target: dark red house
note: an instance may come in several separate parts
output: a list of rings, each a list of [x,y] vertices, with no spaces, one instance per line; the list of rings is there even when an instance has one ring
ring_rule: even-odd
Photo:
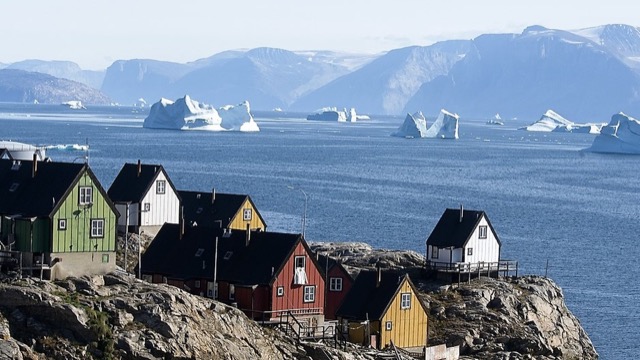
[[[325,281],[314,256],[301,234],[252,231],[243,231],[204,227],[189,227],[181,234],[179,224],[165,224],[161,229],[142,258],[142,273],[145,280],[156,283],[164,282],[184,289],[192,293],[213,298],[236,306],[252,318],[258,320],[274,320],[292,314],[298,318],[314,318],[315,324],[324,322]]]
[[[336,312],[348,292],[351,288],[354,282],[353,278],[340,262],[333,258],[325,255],[317,254],[316,258],[321,271],[326,280],[326,301],[324,314],[327,319],[337,319]]]

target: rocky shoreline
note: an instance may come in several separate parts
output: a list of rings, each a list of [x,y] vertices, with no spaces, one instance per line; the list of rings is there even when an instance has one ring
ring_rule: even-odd
[[[234,308],[212,300],[189,294],[172,286],[147,283],[126,275],[109,274],[102,276],[75,278],[54,282],[31,279],[3,279],[0,286],[0,358],[13,359],[312,359],[374,360],[384,353],[349,345],[346,351],[334,349],[328,344],[299,343],[277,330],[261,327]],[[377,250],[360,243],[318,243],[310,245],[315,250],[340,256],[341,261],[352,271],[381,265],[388,268],[403,269],[411,273],[430,311],[429,340],[431,344],[460,345],[462,358],[491,359],[596,359],[598,355],[579,322],[566,307],[561,289],[549,279],[530,276],[513,279],[481,279],[459,286],[445,285],[422,279],[420,272],[422,257],[416,252]]]

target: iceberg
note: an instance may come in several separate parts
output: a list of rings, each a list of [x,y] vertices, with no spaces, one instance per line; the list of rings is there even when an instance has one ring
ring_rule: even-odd
[[[427,131],[423,137],[430,138],[455,139],[459,138],[458,132],[459,114],[454,114],[449,112],[442,108],[438,117],[434,123]]]
[[[605,153],[630,154],[640,154],[640,121],[637,120],[623,113],[612,115],[611,121],[601,129],[600,133],[594,140],[591,147],[585,150],[590,152]]]
[[[308,115],[307,120],[331,121],[346,122],[347,118],[346,109],[343,111],[338,110],[336,107],[327,107],[319,110],[314,114]]]
[[[427,124],[426,119],[420,110],[412,115],[408,113],[403,123],[396,132],[392,133],[392,136],[402,137],[409,138],[421,138],[426,136],[427,130]]]
[[[488,125],[504,125],[504,123],[502,120],[502,119],[498,112],[494,117],[493,119],[489,119],[486,123]]]
[[[82,103],[81,101],[77,100],[71,100],[73,101],[68,101],[61,104],[62,105],[66,106],[71,109],[86,109],[86,108]]]
[[[606,124],[596,124],[592,123],[584,124],[577,124],[561,116],[553,110],[548,110],[537,122],[519,129],[523,130],[537,132],[571,132],[582,133],[599,134],[601,128]]]
[[[237,106],[227,105],[217,110],[210,105],[204,104],[191,99],[188,94],[185,97],[177,99],[175,102],[164,98],[152,105],[148,116],[144,119],[143,127],[157,129],[191,130],[214,131],[233,131],[254,132],[259,131],[259,126],[255,122],[250,112],[250,106],[248,100]]]

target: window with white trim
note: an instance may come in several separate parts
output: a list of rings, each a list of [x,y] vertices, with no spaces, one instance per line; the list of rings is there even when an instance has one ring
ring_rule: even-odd
[[[99,238],[104,237],[104,219],[91,219],[91,237],[94,238]]]
[[[67,220],[65,219],[58,219],[58,230],[66,230],[67,226]]]
[[[304,302],[307,303],[314,302],[315,300],[315,286],[305,286],[304,289]]]
[[[243,219],[244,221],[248,221],[252,220],[252,209],[248,208],[250,209],[243,209]]]
[[[88,205],[93,203],[93,188],[89,186],[82,186],[80,187],[79,188],[79,202],[78,200],[79,205]]]
[[[164,180],[157,180],[156,183],[156,194],[165,194],[166,190],[166,181]]]
[[[343,279],[344,278],[338,277],[331,277],[330,280],[330,286],[329,290],[332,291],[337,292],[342,291]]]
[[[385,324],[385,330],[387,331],[391,331],[392,329],[392,321],[386,321]]]
[[[431,249],[431,258],[434,259],[438,259],[439,255],[439,248],[435,246],[432,246]]]
[[[304,268],[305,266],[305,256],[295,256],[294,261],[295,268]]]
[[[472,256],[473,254],[473,248],[469,247],[468,249],[467,247],[467,254],[468,256]]]
[[[478,230],[479,235],[479,239],[487,239],[487,227],[486,225],[482,225],[480,226],[479,227],[479,232]]]
[[[278,286],[277,289],[277,296],[280,297],[284,296],[284,286]]]
[[[410,309],[411,307],[411,293],[402,293],[401,296],[401,309],[405,310],[406,309]]]

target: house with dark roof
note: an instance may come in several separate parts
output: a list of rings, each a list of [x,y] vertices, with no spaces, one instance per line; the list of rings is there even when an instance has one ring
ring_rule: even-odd
[[[18,251],[23,273],[39,276],[48,279],[59,279],[71,276],[106,273],[115,269],[117,210],[98,180],[87,164],[8,160],[0,160],[0,238],[3,251]]]
[[[163,167],[159,165],[142,164],[139,160],[137,164],[125,163],[108,190],[108,194],[121,215],[118,221],[118,229],[124,231],[125,227],[136,232],[141,231],[154,235],[165,222],[178,224],[180,216],[180,199],[178,193]]]
[[[235,305],[253,319],[269,321],[278,319],[289,314],[318,324],[324,321],[323,313],[325,280],[318,267],[316,260],[301,234],[293,234],[257,231],[243,231],[212,227],[190,227],[167,223],[161,229],[142,257],[141,271],[143,279],[155,283],[168,283],[195,294],[212,298]]]
[[[379,269],[376,271],[364,270],[359,273],[353,285],[336,313],[342,333],[347,336],[348,341],[359,344],[381,349],[393,343],[396,347],[407,348],[423,347],[427,345],[428,330],[428,322],[427,309],[417,295],[417,290],[407,274],[388,271],[384,272]]]
[[[335,259],[329,256],[317,253],[316,258],[321,272],[323,273],[326,280],[326,291],[325,318],[330,319],[336,319],[336,312],[347,294],[353,285],[354,279],[341,263]]]
[[[253,230],[266,231],[267,226],[264,220],[251,198],[247,195],[218,193],[214,189],[210,192],[186,191],[178,191],[181,200],[182,208],[185,224],[190,226],[227,228],[237,230],[246,230],[247,226]]]
[[[446,209],[426,241],[427,255],[427,266],[436,269],[452,269],[457,267],[461,264],[470,264],[481,265],[500,262],[501,243],[492,225],[484,211],[470,210],[464,209],[461,205],[460,209]]]

